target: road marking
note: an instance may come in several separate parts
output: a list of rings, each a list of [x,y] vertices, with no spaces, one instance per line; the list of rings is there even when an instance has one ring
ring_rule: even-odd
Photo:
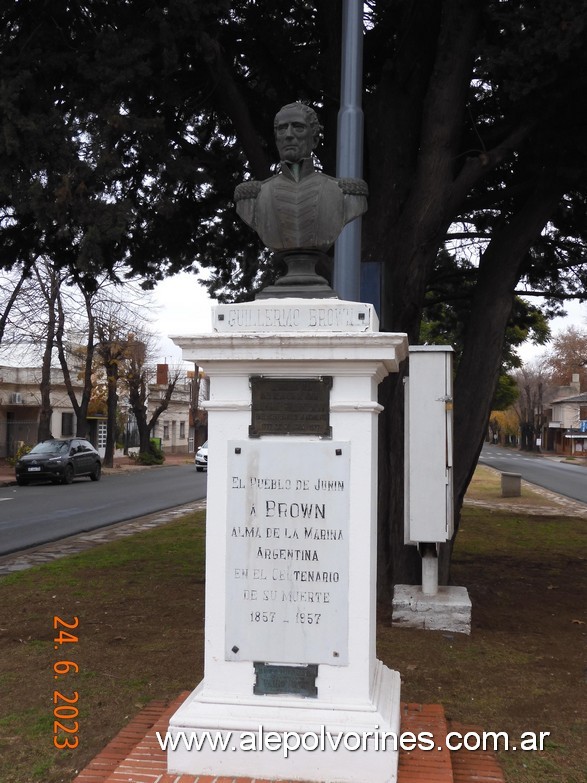
[[[0,498],[0,501],[10,501],[14,500],[14,498]]]

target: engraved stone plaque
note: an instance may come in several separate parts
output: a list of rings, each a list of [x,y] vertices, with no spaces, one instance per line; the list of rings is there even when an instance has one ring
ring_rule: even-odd
[[[331,377],[313,378],[269,378],[254,376],[250,378],[252,394],[252,414],[249,435],[255,437],[266,435],[315,435],[321,437],[331,437],[331,429],[329,420]]]
[[[327,302],[314,303],[299,300],[291,303],[283,301],[271,304],[259,302],[224,305],[218,305],[213,308],[213,327],[216,332],[258,333],[267,332],[328,332],[349,333],[378,331],[378,320],[373,307],[366,303],[350,302],[334,300]]]
[[[299,666],[267,664],[255,661],[254,666],[256,678],[253,693],[257,695],[268,695],[289,694],[301,696],[308,698],[316,698],[318,694],[316,683],[316,679],[318,672],[318,665],[312,665]]]
[[[226,621],[225,660],[282,663],[347,665],[348,661],[349,478],[350,474],[350,443],[331,441],[228,441],[228,516],[226,550]]]

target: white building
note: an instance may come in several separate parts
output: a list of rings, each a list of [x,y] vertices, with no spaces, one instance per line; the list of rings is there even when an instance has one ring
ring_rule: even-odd
[[[587,393],[584,392],[557,398],[551,402],[551,416],[548,425],[548,437],[550,442],[548,448],[559,453],[578,454],[582,455],[587,453]]]
[[[37,433],[41,404],[41,367],[24,367],[0,366],[0,457],[13,456],[21,442],[32,446],[37,440]],[[74,411],[66,388],[61,370],[52,367],[50,379],[50,398],[53,411],[51,418],[51,432],[54,437],[68,437],[75,434],[76,424]],[[97,443],[99,427],[98,420],[88,420],[88,434]],[[72,380],[77,400],[81,399],[82,385],[73,375]]]
[[[168,407],[160,416],[151,435],[160,439],[162,450],[168,453],[194,453],[197,448],[206,438],[207,429],[206,424],[207,420],[201,404],[208,396],[208,380],[200,372],[199,384],[196,384],[195,371],[188,371],[185,379],[181,379],[176,385]],[[168,380],[168,365],[157,365],[157,382],[149,386],[148,412],[149,418],[165,396]]]

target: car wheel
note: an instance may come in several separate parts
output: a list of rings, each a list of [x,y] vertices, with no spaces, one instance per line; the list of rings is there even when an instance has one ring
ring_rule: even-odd
[[[74,470],[72,465],[68,463],[65,467],[63,478],[62,480],[64,484],[72,484],[74,477]]]
[[[20,477],[16,477],[16,481],[19,486],[24,486],[28,485],[28,481],[26,478],[22,477],[18,476]]]
[[[203,472],[203,467],[196,467],[197,472]]]
[[[90,475],[90,479],[93,481],[99,481],[101,476],[101,467],[100,463],[98,463],[95,468],[95,469]]]

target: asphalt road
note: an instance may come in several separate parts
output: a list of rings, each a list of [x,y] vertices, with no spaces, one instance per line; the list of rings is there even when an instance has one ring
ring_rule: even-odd
[[[0,555],[6,554],[112,524],[194,501],[206,497],[207,473],[198,473],[193,465],[155,467],[142,471],[103,475],[99,482],[93,482],[86,478],[77,479],[70,485],[34,484],[22,487],[14,486],[0,487]]]
[[[519,473],[524,480],[532,483],[583,503],[587,503],[587,468],[569,463],[564,463],[552,458],[547,458],[522,452],[515,450],[486,444],[483,448],[479,462],[504,472]]]

